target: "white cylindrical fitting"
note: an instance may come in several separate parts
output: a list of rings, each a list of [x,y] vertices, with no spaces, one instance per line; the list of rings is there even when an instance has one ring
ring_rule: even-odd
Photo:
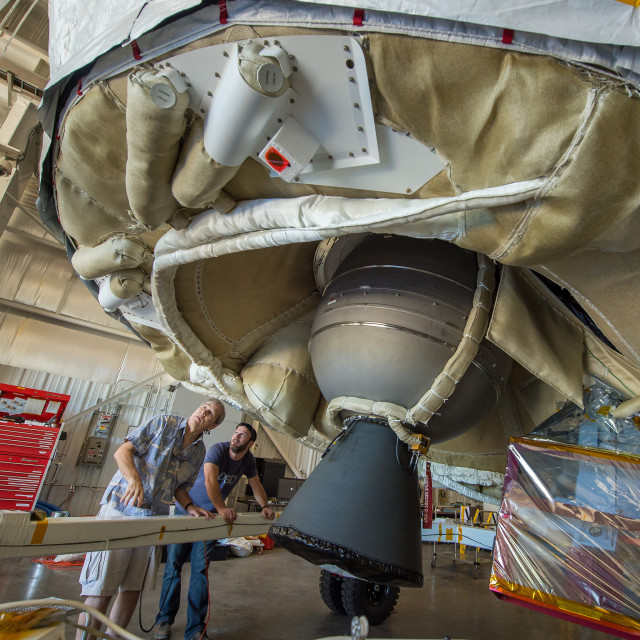
[[[205,119],[204,136],[204,147],[213,160],[228,167],[239,166],[249,155],[253,154],[255,148],[262,148],[261,137],[266,126],[275,118],[276,112],[289,102],[290,96],[287,91],[275,96],[261,93],[249,85],[242,76],[239,69],[238,46],[234,45],[221,79],[216,89]],[[278,66],[275,62],[269,67],[273,71]]]

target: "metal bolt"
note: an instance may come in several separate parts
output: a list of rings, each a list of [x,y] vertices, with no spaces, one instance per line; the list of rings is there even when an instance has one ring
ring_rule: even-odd
[[[333,160],[333,156],[332,155],[328,155],[328,159],[331,160]]]
[[[213,95],[211,91],[207,91],[207,96],[212,97],[212,95]]]
[[[274,40],[274,45],[276,46],[280,46],[280,42],[278,40]]]
[[[350,50],[349,47],[350,46],[344,45],[343,49],[348,52]]]
[[[165,61],[165,65],[167,68],[171,68],[172,65],[170,64],[172,63],[166,62]]]
[[[411,193],[411,189],[409,188],[407,188],[406,191],[407,194]]]
[[[352,157],[354,157],[354,153],[353,152],[349,152],[349,156]]]
[[[294,177],[295,182],[299,182],[300,180],[300,178],[296,176],[295,179]]]
[[[229,57],[229,56],[228,52],[224,51],[223,52],[223,56],[225,57]]]
[[[359,126],[358,129],[359,132],[364,132],[364,128],[361,126]]]
[[[365,153],[367,152],[367,149],[366,148],[362,148],[362,152]]]
[[[292,66],[292,71],[295,72],[299,71],[298,70],[298,68],[294,66],[293,68]]]
[[[179,72],[179,74],[181,77],[185,77],[185,73],[183,72]]]
[[[266,136],[266,140],[269,141],[271,139],[270,136]]]
[[[292,104],[296,103],[295,102],[295,101],[292,97],[290,100],[291,105]]]
[[[214,75],[214,77],[219,78],[221,77],[219,73],[217,72],[215,72]]]
[[[265,46],[269,46],[269,42],[268,40],[264,40],[263,42]]]
[[[349,82],[351,83],[355,83],[355,78],[353,77],[349,77]]]
[[[200,111],[201,114],[204,114],[205,112],[205,110],[201,108]]]
[[[278,118],[277,121],[280,125],[282,122],[283,122],[281,118]]]
[[[353,107],[357,109],[360,108],[359,102],[358,104],[357,102],[353,104]]]
[[[164,67],[161,63],[159,66],[159,69],[163,70],[164,68]]]
[[[186,83],[186,85],[189,89],[190,88],[192,87],[191,83]]]
[[[295,58],[296,57],[292,54],[289,54],[289,58],[290,60],[294,60]]]

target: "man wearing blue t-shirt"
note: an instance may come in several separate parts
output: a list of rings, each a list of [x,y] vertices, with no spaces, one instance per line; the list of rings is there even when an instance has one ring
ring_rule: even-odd
[[[256,440],[256,430],[248,423],[240,423],[229,442],[215,444],[207,451],[204,463],[189,494],[190,504],[176,506],[176,513],[182,514],[192,505],[218,513],[231,525],[237,517],[235,510],[226,506],[225,500],[241,477],[245,475],[256,499],[262,508],[262,517],[273,521],[275,514],[267,505],[268,499],[257,473],[255,458],[249,450]],[[208,589],[207,572],[215,541],[167,545],[167,558],[154,636],[155,640],[166,640],[170,637],[172,625],[180,605],[181,569],[188,558],[191,562],[191,575],[188,594],[187,624],[184,635],[185,640],[206,640],[205,623],[208,606]]]

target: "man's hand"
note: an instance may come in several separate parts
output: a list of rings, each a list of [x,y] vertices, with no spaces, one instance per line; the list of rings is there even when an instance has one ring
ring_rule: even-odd
[[[262,509],[262,517],[269,520],[273,520],[275,517],[275,513],[271,508],[267,507],[266,507]]]
[[[237,517],[237,514],[234,509],[230,508],[224,508],[218,511],[227,523],[228,524],[233,524]]]
[[[142,483],[139,478],[132,478],[127,487],[122,497],[121,502],[125,505],[129,505],[138,507],[142,507],[144,495]]]
[[[191,504],[186,510],[189,515],[196,517],[204,516],[207,519],[211,519],[215,518],[216,514],[201,507]]]
[[[114,454],[114,458],[118,466],[119,470],[127,481],[128,485],[121,499],[121,503],[128,506],[142,507],[144,500],[144,492],[142,482],[134,461],[136,450],[131,442],[125,440],[122,445],[118,448]]]

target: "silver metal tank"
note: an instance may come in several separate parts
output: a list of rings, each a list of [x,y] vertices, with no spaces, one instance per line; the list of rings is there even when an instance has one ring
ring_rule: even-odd
[[[386,235],[370,235],[354,247],[331,275],[313,323],[309,345],[315,377],[327,401],[342,395],[392,403],[411,408],[430,387],[460,343],[468,315],[471,310],[478,268],[476,254],[447,242]],[[495,406],[511,366],[511,359],[491,343],[483,340],[476,357],[449,400],[429,422],[426,431],[433,444],[458,435],[476,424]]]

